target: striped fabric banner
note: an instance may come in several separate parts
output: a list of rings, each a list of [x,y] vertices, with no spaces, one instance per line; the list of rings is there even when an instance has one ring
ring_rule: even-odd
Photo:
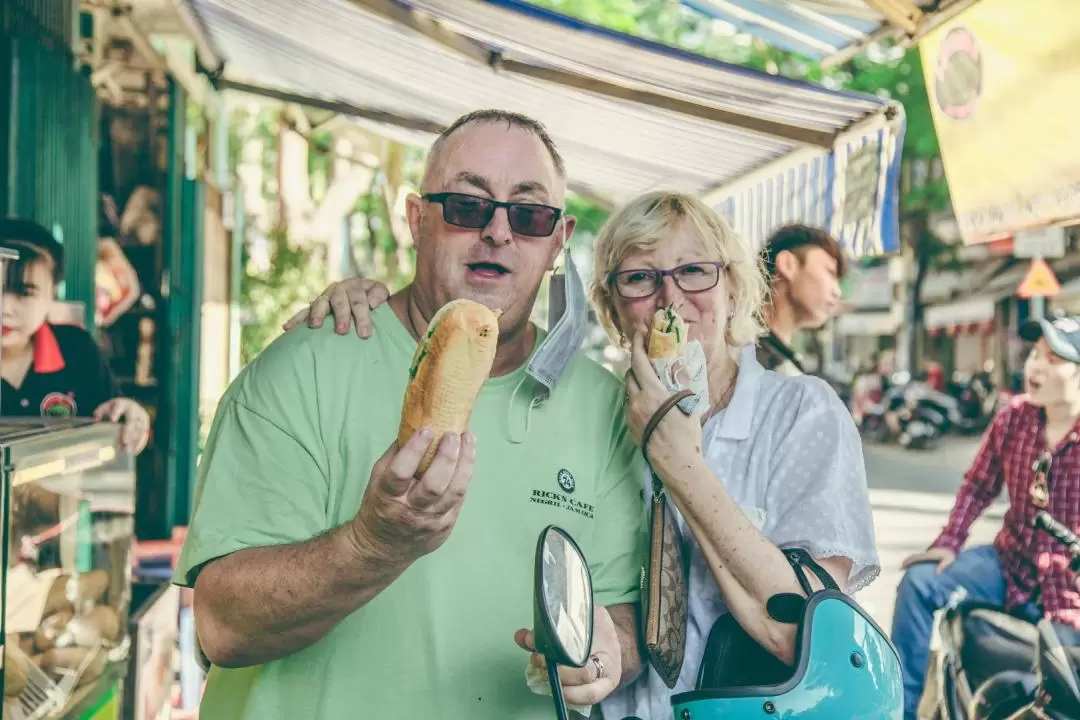
[[[899,248],[898,206],[897,185],[903,124],[879,128],[841,140],[831,152],[805,152],[773,165],[744,182],[735,183],[708,196],[707,200],[754,249],[760,249],[772,231],[786,224],[801,223],[828,229],[852,257],[875,256],[890,253]]]

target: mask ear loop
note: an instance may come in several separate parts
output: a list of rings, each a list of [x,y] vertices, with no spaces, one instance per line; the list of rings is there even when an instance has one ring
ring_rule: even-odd
[[[565,221],[560,221],[558,227],[559,236],[562,245],[563,273],[556,273],[554,269],[549,280],[548,307],[548,330],[549,336],[564,317],[568,311],[567,283],[568,279],[568,267],[571,262],[570,251],[566,236]],[[540,407],[546,402],[550,395],[549,391],[545,386],[538,384],[530,403],[530,415],[532,409]]]
[[[520,444],[524,442],[530,430],[532,411],[543,403],[539,393],[535,391],[525,411],[524,426],[519,435],[514,427],[515,410],[519,391],[532,379],[524,376],[515,387],[508,404],[506,417],[507,439],[513,444]]]
[[[565,235],[565,222],[559,221],[559,235],[562,245],[563,271],[560,275],[553,269],[549,281],[548,304],[548,333],[552,331],[567,309],[566,269],[570,261],[569,250]]]

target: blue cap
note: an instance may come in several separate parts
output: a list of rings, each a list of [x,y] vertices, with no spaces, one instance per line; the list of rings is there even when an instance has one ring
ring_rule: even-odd
[[[1080,317],[1074,316],[1060,316],[1049,319],[1041,318],[1028,320],[1021,326],[1019,333],[1022,339],[1032,342],[1044,337],[1051,351],[1056,355],[1070,362],[1080,363]]]

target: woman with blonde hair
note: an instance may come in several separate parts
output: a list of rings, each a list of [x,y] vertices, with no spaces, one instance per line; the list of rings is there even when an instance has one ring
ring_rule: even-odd
[[[806,549],[842,590],[852,593],[872,580],[879,571],[860,437],[847,411],[830,387],[816,376],[786,377],[764,370],[755,358],[754,343],[763,330],[760,314],[768,291],[761,261],[715,212],[696,198],[679,193],[653,192],[633,200],[610,218],[596,240],[592,298],[598,316],[613,338],[631,350],[631,371],[627,373],[628,425],[639,446],[646,425],[671,394],[651,371],[645,350],[646,334],[656,310],[673,304],[688,326],[689,340],[699,340],[707,359],[710,408],[699,417],[671,411],[657,425],[644,452],[676,510],[690,556],[689,601],[686,650],[679,679],[671,691],[654,670],[609,698],[603,705],[605,718],[664,717],[670,712],[670,694],[695,689],[707,638],[718,618],[728,611],[747,634],[784,667],[794,659],[796,626],[774,620],[767,605],[775,595],[802,592],[782,548]],[[731,684],[767,684],[755,680],[755,673],[770,674],[770,669],[749,667],[744,683],[733,677]]]
[[[707,361],[709,408],[699,415],[670,411],[657,422],[643,451],[676,511],[684,550],[690,557],[686,649],[673,689],[652,668],[608,697],[601,706],[606,719],[671,717],[671,695],[695,689],[711,629],[727,613],[777,667],[751,662],[746,678],[731,677],[731,685],[776,682],[776,673],[791,675],[796,651],[796,625],[773,619],[768,602],[779,594],[805,594],[782,549],[801,548],[823,568],[841,590],[851,594],[871,581],[879,571],[861,442],[853,421],[835,392],[822,380],[813,376],[785,377],[764,369],[755,358],[754,343],[763,330],[760,315],[767,291],[762,262],[715,211],[693,196],[659,190],[636,198],[611,216],[596,239],[591,297],[599,318],[614,340],[631,351],[631,369],[626,375],[628,427],[640,447],[647,425],[672,395],[660,381],[645,353],[646,336],[656,311],[672,305],[687,324],[689,341],[699,340]],[[366,306],[372,285],[361,281],[339,286],[335,293],[349,296],[321,306]],[[323,309],[308,320],[319,325],[327,311]],[[649,497],[653,488],[651,476],[642,480]]]

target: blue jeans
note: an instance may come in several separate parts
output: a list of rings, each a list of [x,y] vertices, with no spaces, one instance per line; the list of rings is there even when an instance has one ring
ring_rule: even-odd
[[[892,640],[900,656],[903,672],[905,699],[905,720],[915,720],[917,706],[923,690],[929,658],[929,648],[934,613],[946,605],[953,592],[962,586],[967,592],[966,600],[1003,606],[1005,599],[1005,582],[999,557],[993,546],[982,546],[961,552],[947,569],[939,575],[934,562],[920,563],[909,568],[899,586],[893,621]],[[1080,645],[1080,633],[1071,627],[1054,624],[1062,640],[1066,645]],[[1032,603],[1016,611],[1018,615],[1036,622],[1042,615],[1042,609]]]

